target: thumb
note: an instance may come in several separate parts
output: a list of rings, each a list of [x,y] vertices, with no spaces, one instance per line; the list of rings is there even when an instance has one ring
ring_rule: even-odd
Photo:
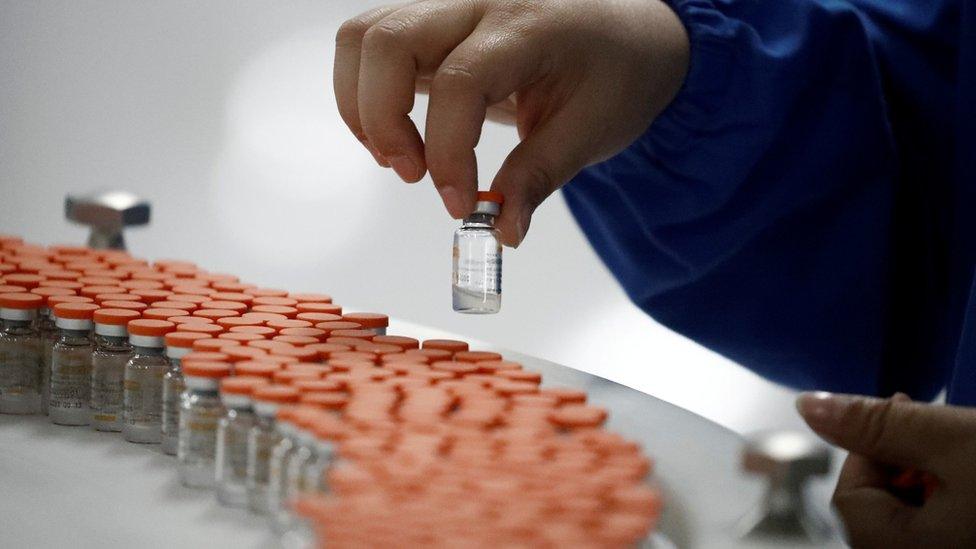
[[[534,212],[543,201],[567,182],[589,163],[592,153],[592,146],[585,137],[587,124],[581,109],[566,109],[558,112],[551,118],[535,126],[525,138],[508,156],[494,179],[491,190],[501,192],[505,197],[505,203],[496,222],[503,243],[509,246],[517,247],[525,237]]]
[[[935,406],[908,402],[903,399],[884,399],[818,392],[801,394],[796,401],[798,410],[810,427],[826,440],[851,452],[874,459],[884,464],[918,468],[938,474],[946,469],[944,460],[974,435],[975,415],[969,410],[953,407]]]

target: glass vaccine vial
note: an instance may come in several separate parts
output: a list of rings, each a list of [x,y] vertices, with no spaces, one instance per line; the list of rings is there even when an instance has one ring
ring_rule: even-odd
[[[478,192],[475,211],[464,220],[462,225],[454,234],[452,287],[453,293],[453,307],[456,312],[474,314],[494,314],[501,309],[502,249],[494,224],[505,198],[498,192]]]
[[[268,511],[271,516],[273,529],[277,533],[281,532],[280,527],[284,524],[283,507],[286,486],[288,481],[286,477],[288,460],[299,449],[297,419],[301,409],[297,407],[278,408],[275,427],[278,434],[278,443],[272,448],[269,461],[269,473],[267,493],[268,504]]]
[[[92,355],[91,388],[91,423],[95,430],[109,432],[118,432],[122,430],[123,416],[123,383],[125,366],[133,354],[133,349],[129,341],[128,322],[139,318],[139,312],[123,309],[99,309],[94,313],[95,333],[95,348]]]
[[[2,331],[0,331],[0,413],[9,414],[34,414],[40,412],[42,385],[42,368],[40,342],[38,333],[34,327],[34,320],[44,303],[44,297],[28,293],[8,293],[0,295],[0,319],[2,319]]]
[[[272,450],[282,439],[276,428],[276,415],[280,407],[298,403],[300,396],[299,391],[293,387],[277,385],[257,388],[253,394],[255,417],[255,423],[248,435],[247,484],[248,508],[256,513],[265,515],[269,513],[268,483],[269,479],[269,463]]]
[[[81,298],[76,296],[75,290],[61,287],[39,287],[29,291],[45,298],[45,304],[39,311],[34,323],[34,327],[38,334],[42,369],[41,395],[40,412],[46,415],[48,408],[50,381],[50,363],[53,347],[60,333],[55,325],[51,309],[56,303],[61,301],[52,302],[52,298],[57,299],[67,297],[68,301],[75,300],[82,302],[91,302],[90,298]]]
[[[185,388],[184,376],[182,368],[182,358],[192,351],[193,342],[199,339],[208,339],[208,335],[199,333],[174,331],[166,335],[165,340],[166,348],[165,352],[169,362],[168,368],[162,379],[162,451],[169,455],[177,455],[179,430],[179,417],[181,406],[181,401]]]
[[[221,380],[220,395],[227,413],[218,422],[217,433],[215,474],[217,498],[222,505],[233,507],[247,507],[247,441],[249,432],[255,423],[252,395],[255,389],[270,384],[266,378],[247,376],[237,376]]]
[[[93,314],[100,307],[89,303],[58,303],[53,309],[55,324],[59,330],[59,338],[52,350],[51,386],[50,390],[48,414],[53,423],[62,425],[77,426],[89,425],[91,421],[90,401],[93,343],[91,335],[93,327]]]
[[[169,367],[169,362],[164,353],[165,335],[176,328],[174,323],[167,321],[148,319],[138,319],[130,322],[128,327],[134,354],[125,367],[123,389],[123,436],[128,442],[157,444],[161,442],[162,410],[162,379]]]
[[[177,453],[178,469],[181,482],[184,486],[195,488],[212,488],[215,484],[215,463],[216,443],[218,423],[226,412],[219,395],[220,380],[231,375],[231,364],[218,362],[201,362],[193,361],[184,365],[184,378],[186,387],[182,396],[179,414],[178,449]]]

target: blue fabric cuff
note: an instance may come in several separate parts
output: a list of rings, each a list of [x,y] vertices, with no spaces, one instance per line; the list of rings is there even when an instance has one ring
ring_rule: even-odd
[[[732,71],[734,67],[732,42],[736,24],[719,11],[711,0],[668,0],[668,5],[674,10],[688,33],[690,44],[690,65],[684,82],[675,98],[649,127],[644,136],[635,143],[653,157],[662,157],[686,150],[696,142],[697,138],[728,100]]]

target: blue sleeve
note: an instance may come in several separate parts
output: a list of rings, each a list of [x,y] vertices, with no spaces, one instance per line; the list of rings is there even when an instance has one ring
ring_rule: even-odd
[[[933,187],[948,179],[954,82],[955,2],[895,0],[672,0],[672,6],[689,31],[692,64],[681,92],[644,135],[619,155],[584,170],[563,190],[568,204],[596,250],[635,303],[655,319],[775,381],[796,387],[873,394],[898,389],[918,397],[932,396],[944,383],[951,362],[945,324],[955,321],[945,310],[957,306],[946,287],[946,251],[932,245],[945,231],[937,218],[949,194]]]

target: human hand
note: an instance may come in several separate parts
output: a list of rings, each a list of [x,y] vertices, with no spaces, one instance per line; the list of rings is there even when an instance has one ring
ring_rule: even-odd
[[[503,193],[507,200],[496,223],[504,243],[516,247],[525,236],[532,214],[541,202],[587,165],[607,159],[627,147],[670,102],[682,84],[688,63],[688,39],[678,17],[660,0],[426,0],[392,5],[369,11],[343,24],[336,37],[334,88],[340,115],[355,135],[383,166],[391,166],[406,182],[417,182],[428,170],[451,216],[460,219],[474,210],[478,185],[475,151],[487,113],[514,121],[521,139],[494,178],[491,189]],[[417,91],[430,93],[424,139],[409,116]]]
[[[854,547],[976,547],[976,409],[913,403],[904,395],[883,399],[824,393],[805,393],[798,398],[796,406],[810,427],[826,440],[850,452],[842,470],[832,501],[845,523],[850,544]],[[914,482],[918,486],[907,486],[906,482]]]

